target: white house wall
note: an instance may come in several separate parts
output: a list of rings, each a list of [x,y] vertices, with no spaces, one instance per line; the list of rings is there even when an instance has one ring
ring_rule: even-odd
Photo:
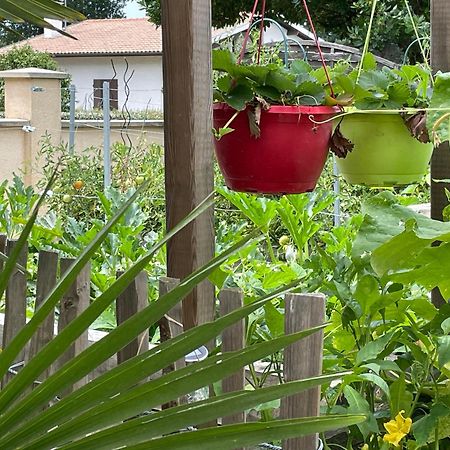
[[[130,89],[130,95],[126,106],[131,110],[143,110],[150,109],[163,110],[163,100],[162,87],[163,83],[162,70],[162,56],[130,56],[126,58],[129,65],[128,72],[125,76],[126,68],[125,57],[102,57],[90,56],[88,57],[59,57],[55,58],[61,69],[72,75],[72,82],[76,87],[76,107],[82,109],[91,109],[93,105],[93,79],[113,79],[114,73],[111,62],[112,60],[117,71],[118,87],[118,96],[119,108],[122,108],[126,100],[124,76],[129,77],[134,73],[128,84]]]

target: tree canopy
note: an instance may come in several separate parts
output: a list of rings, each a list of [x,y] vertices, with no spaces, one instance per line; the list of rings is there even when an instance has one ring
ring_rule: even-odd
[[[362,46],[366,33],[372,2],[367,0],[308,0],[308,5],[320,36],[326,39],[358,47]],[[409,44],[416,39],[407,11],[404,0],[384,0],[378,2],[378,8],[371,43],[371,50],[386,57],[397,60],[401,59],[403,53]],[[248,19],[248,12],[253,8],[254,0],[212,0],[213,10],[213,25],[218,28],[235,24],[239,21]],[[307,24],[302,0],[269,0],[267,3],[266,16],[276,20],[282,20],[300,24]],[[430,0],[409,0],[409,4],[414,14],[414,18],[422,36],[427,36],[429,32],[429,20]],[[150,19],[156,23],[160,23],[160,0],[139,0],[140,4],[145,8]]]
[[[128,0],[67,0],[67,6],[80,12],[90,19],[98,18],[102,19],[107,18],[120,18],[124,17],[124,8]]]

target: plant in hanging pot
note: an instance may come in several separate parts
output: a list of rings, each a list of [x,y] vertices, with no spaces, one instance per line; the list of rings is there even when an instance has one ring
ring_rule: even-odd
[[[378,0],[372,0],[372,9],[360,65],[335,79],[334,90],[341,90],[352,95],[354,109],[338,121],[334,136],[332,149],[340,159],[337,160],[338,168],[345,179],[351,183],[382,187],[408,184],[420,181],[426,173],[433,150],[432,138],[435,143],[448,139],[448,131],[450,80],[448,74],[437,74],[435,81],[432,72],[412,10],[407,0],[404,3],[424,61],[423,65],[406,65],[392,69],[386,68],[378,69],[375,58],[368,51]]]
[[[239,64],[233,54],[226,50],[213,50],[213,68],[217,73],[214,89],[214,127],[216,155],[226,183],[232,190],[273,194],[301,193],[313,190],[320,175],[327,157],[332,130],[332,121],[326,121],[341,111],[337,104],[341,101],[331,97],[331,89],[327,84],[327,74],[324,68],[314,70],[307,62],[300,60],[293,61],[288,68],[272,63],[263,65]]]
[[[337,92],[345,92],[353,97],[353,105],[343,117],[338,117],[334,143],[340,138],[335,152],[338,157],[337,163],[341,174],[349,183],[380,187],[408,184],[419,181],[426,173],[433,149],[427,125],[427,116],[426,111],[432,100],[432,75],[428,69],[419,65],[406,65],[392,69],[385,67],[378,70],[375,58],[369,52],[364,58],[362,65],[359,69],[351,69],[345,74],[341,74],[334,79],[334,87]]]

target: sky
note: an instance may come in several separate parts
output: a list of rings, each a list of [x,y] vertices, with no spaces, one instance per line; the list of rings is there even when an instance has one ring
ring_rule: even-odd
[[[142,10],[141,11],[139,6],[135,0],[130,0],[125,8],[125,11],[126,17],[130,18],[143,17],[145,16],[144,12]]]

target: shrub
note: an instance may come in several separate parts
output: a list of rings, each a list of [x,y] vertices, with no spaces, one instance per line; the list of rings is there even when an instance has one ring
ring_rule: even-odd
[[[33,67],[50,70],[59,70],[58,64],[54,60],[49,53],[36,51],[28,44],[20,47],[14,45],[12,49],[0,56],[0,70],[10,70],[22,68]],[[62,81],[61,85],[62,89],[61,106],[63,111],[69,110],[70,94],[68,89],[71,81],[70,76]],[[4,81],[0,79],[0,109],[4,110],[5,104]]]

